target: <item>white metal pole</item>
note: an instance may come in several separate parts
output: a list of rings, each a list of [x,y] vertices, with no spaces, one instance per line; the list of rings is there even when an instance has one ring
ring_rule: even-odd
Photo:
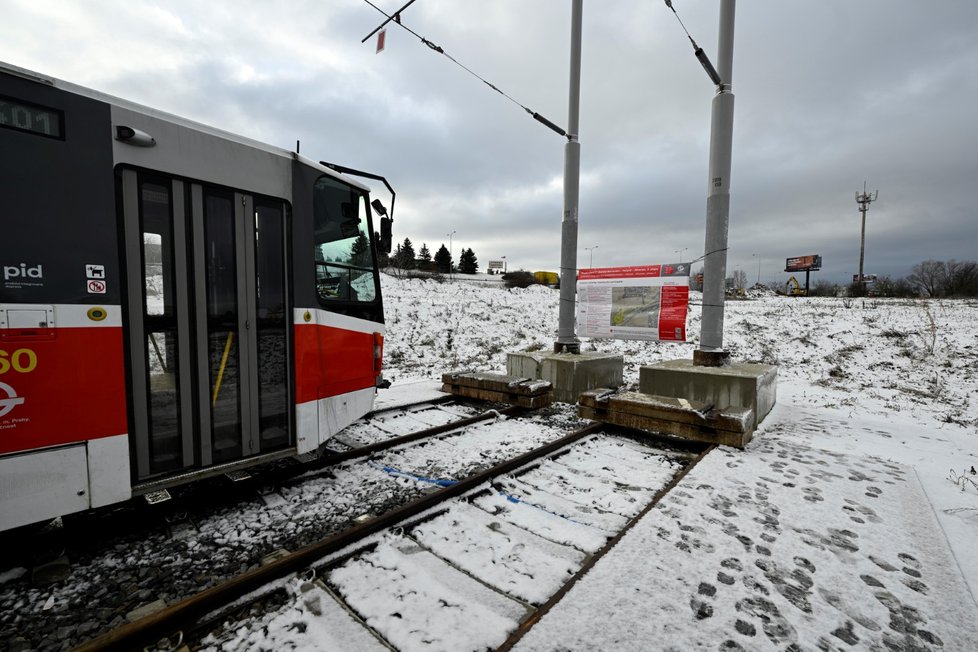
[[[734,30],[735,0],[720,0],[720,23],[717,67],[721,83],[713,100],[712,111],[704,270],[703,309],[700,343],[700,349],[694,353],[694,362],[708,366],[716,366],[724,363],[729,356],[723,350],[724,290],[726,272],[730,195],[730,182],[734,97],[732,90],[732,65]]]
[[[580,341],[576,335],[575,323],[576,315],[577,257],[579,190],[580,144],[578,139],[580,91],[582,15],[583,0],[573,0],[572,5],[569,96],[569,110],[567,130],[568,141],[565,147],[564,188],[564,209],[562,223],[560,290],[558,338],[554,345],[554,352],[580,353]]]

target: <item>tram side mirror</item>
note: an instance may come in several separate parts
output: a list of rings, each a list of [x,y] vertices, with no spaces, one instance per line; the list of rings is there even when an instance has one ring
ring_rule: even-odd
[[[387,210],[379,199],[375,199],[370,203],[376,213],[381,216],[380,227],[380,249],[385,253],[390,253],[392,249],[392,219],[388,214]]]
[[[388,217],[381,217],[380,245],[382,251],[388,254],[391,253],[392,247],[392,220]]]

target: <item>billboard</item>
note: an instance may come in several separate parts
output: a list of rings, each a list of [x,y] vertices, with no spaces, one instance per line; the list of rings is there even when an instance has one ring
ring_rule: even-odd
[[[504,260],[490,260],[488,263],[488,270],[504,270]]]
[[[792,257],[786,259],[786,266],[784,271],[788,272],[801,271],[817,271],[821,268],[822,260],[821,255],[807,255],[805,256]]]
[[[619,339],[673,341],[680,342],[686,341],[686,314],[687,316],[690,263],[583,269],[579,271],[577,288],[578,298],[577,325],[578,333],[584,337]]]

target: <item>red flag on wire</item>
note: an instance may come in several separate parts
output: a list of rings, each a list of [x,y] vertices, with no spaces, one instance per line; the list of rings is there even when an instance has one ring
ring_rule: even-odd
[[[387,29],[383,29],[379,31],[378,35],[376,53],[379,53],[383,51],[385,46],[386,30]]]

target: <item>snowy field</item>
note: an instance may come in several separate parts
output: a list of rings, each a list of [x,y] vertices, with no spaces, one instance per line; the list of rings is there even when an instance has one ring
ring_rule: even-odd
[[[978,549],[978,475],[978,375],[978,302],[782,297],[758,293],[754,298],[727,302],[724,343],[736,360],[779,365],[778,402],[745,452],[723,449],[703,463],[605,559],[519,644],[518,649],[788,649],[978,649]],[[396,386],[456,369],[505,370],[506,351],[550,349],[555,338],[558,292],[537,286],[522,290],[384,277],[384,296],[387,309],[386,375]],[[693,293],[686,345],[586,340],[581,348],[624,355],[626,385],[637,387],[639,366],[660,360],[692,357],[700,327],[699,295]]]

